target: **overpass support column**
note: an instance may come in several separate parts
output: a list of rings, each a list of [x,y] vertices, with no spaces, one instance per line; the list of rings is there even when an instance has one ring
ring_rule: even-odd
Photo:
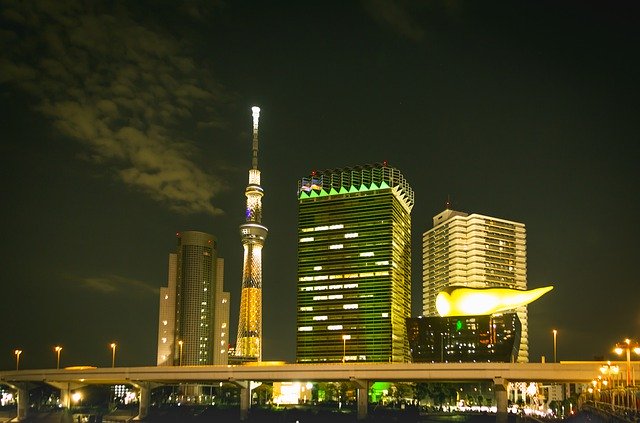
[[[367,419],[368,415],[368,400],[369,383],[367,380],[363,380],[352,378],[349,380],[356,385],[357,393],[357,420],[363,420]]]
[[[496,402],[497,410],[496,423],[507,423],[508,419],[508,408],[507,389],[508,381],[501,377],[496,377],[493,379],[494,385],[494,391]]]
[[[61,389],[60,387],[60,404],[64,409],[68,410],[70,409],[71,401],[71,393],[70,384],[67,383],[67,384],[66,388],[62,387]]]
[[[240,421],[246,421],[249,416],[249,412],[251,404],[251,381],[238,381],[233,378],[229,378],[229,382],[235,385],[239,388],[240,410]]]
[[[138,416],[135,417],[134,420],[142,420],[146,419],[149,413],[150,397],[152,387],[151,383],[147,382],[139,382],[134,385],[139,389],[139,411]]]
[[[27,382],[14,385],[17,391],[17,413],[16,420],[21,421],[26,420],[29,407],[29,394]]]
[[[250,385],[252,384],[248,381],[238,385],[240,388],[240,421],[246,421],[249,416],[249,412],[251,405],[251,392]]]

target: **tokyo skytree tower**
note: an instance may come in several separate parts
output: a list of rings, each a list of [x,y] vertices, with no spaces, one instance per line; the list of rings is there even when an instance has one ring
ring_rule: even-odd
[[[240,225],[241,239],[244,251],[242,283],[240,310],[235,356],[241,361],[262,361],[262,250],[268,231],[266,227],[261,224],[262,216],[262,203],[263,190],[260,184],[260,172],[258,168],[258,126],[260,107],[252,107],[253,127],[252,167],[249,171],[249,182],[245,190],[247,200],[246,207],[246,223]]]

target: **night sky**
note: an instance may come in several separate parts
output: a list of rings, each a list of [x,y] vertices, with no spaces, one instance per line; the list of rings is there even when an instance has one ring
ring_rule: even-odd
[[[251,105],[261,106],[259,167],[265,192],[263,222],[270,230],[264,252],[264,359],[295,361],[297,180],[311,171],[386,161],[401,171],[414,190],[412,271],[414,316],[421,311],[421,238],[450,195],[455,209],[523,222],[527,229],[528,286],[532,288],[553,284],[556,288],[529,307],[530,361],[553,355],[552,328],[558,329],[558,360],[613,358],[612,345],[626,337],[640,338],[638,283],[639,224],[640,8],[631,2],[531,1],[232,1],[38,2],[17,0],[0,2],[0,170],[1,174],[0,369],[15,368],[14,348],[22,349],[21,368],[55,367],[54,345],[63,345],[61,365],[111,365],[110,343],[116,340],[118,366],[156,365],[158,288],[166,285],[168,254],[176,248],[176,231],[199,230],[215,234],[225,265],[225,290],[231,292],[231,339],[235,341],[241,279],[242,250],[238,227],[244,220],[244,190],[251,161]]]

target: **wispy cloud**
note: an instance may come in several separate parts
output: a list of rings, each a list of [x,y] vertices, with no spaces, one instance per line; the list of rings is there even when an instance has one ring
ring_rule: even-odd
[[[363,0],[363,4],[367,12],[378,22],[390,28],[401,35],[413,41],[422,41],[425,35],[425,31],[415,20],[412,16],[410,9],[411,1],[401,0]]]
[[[133,19],[122,4],[111,8],[96,6],[94,2],[2,0],[0,39],[4,48],[0,62],[0,83],[12,84],[29,93],[35,101],[35,108],[49,118],[61,133],[84,144],[89,157],[97,163],[110,169],[120,181],[143,192],[179,212],[217,214],[223,211],[216,205],[216,196],[227,187],[223,176],[202,170],[194,158],[196,153],[193,135],[199,128],[224,125],[215,108],[229,100],[224,88],[211,77],[210,73],[186,53],[187,48],[167,31],[160,31],[156,25],[144,25]],[[202,12],[190,9],[190,14]]]
[[[120,292],[137,292],[145,294],[149,294],[158,295],[158,289],[142,281],[115,275],[107,275],[105,276],[95,277],[77,278],[72,280],[77,282],[83,287],[90,290],[97,291],[104,294],[114,294]]]

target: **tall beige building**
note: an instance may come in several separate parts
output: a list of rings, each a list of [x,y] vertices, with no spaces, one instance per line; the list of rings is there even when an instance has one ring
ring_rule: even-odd
[[[499,218],[476,214],[469,214],[453,210],[447,202],[447,208],[433,218],[433,228],[423,234],[423,315],[428,316],[438,316],[435,302],[437,294],[445,288],[452,286],[462,286],[475,288],[496,287],[512,288],[522,290],[527,290],[526,245],[526,232],[524,224]],[[516,309],[523,328],[517,362],[528,362],[528,326],[526,305]]]
[[[223,292],[224,270],[224,260],[218,257],[216,238],[209,234],[195,231],[187,231],[177,234],[178,242],[176,252],[169,255],[168,284],[160,289],[160,299],[158,333],[157,365],[198,365],[227,364],[228,354],[229,293]]]

